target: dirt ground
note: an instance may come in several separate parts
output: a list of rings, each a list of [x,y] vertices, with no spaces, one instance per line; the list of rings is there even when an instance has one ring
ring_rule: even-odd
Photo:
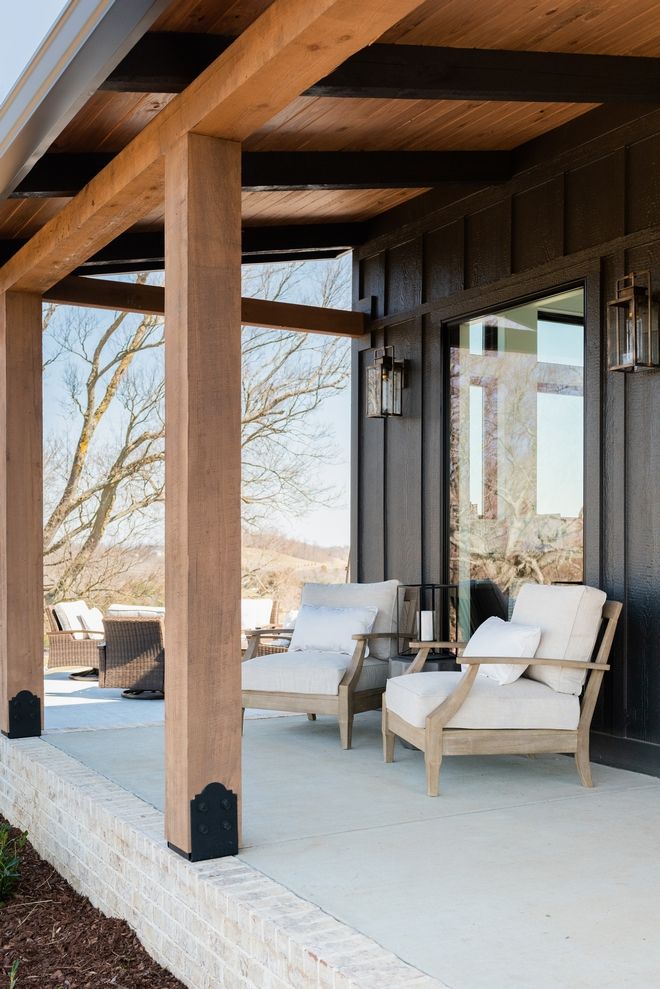
[[[184,989],[183,985],[150,957],[126,922],[105,917],[77,892],[27,844],[22,853],[21,879],[15,893],[0,909],[0,989],[8,989],[10,968],[16,958],[20,961],[16,989],[106,989]]]

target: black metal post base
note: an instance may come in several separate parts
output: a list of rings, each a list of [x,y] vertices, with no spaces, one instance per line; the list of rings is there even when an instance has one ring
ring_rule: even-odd
[[[238,807],[236,794],[219,782],[212,782],[191,800],[190,806],[191,824],[191,851],[186,853],[168,841],[168,848],[192,862],[238,855]]]
[[[2,734],[11,739],[16,739],[32,737],[39,737],[41,733],[41,699],[27,690],[22,690],[8,702],[8,720],[9,730]]]

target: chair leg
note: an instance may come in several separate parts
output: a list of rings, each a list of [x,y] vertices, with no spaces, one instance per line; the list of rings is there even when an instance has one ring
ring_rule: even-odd
[[[440,773],[442,761],[442,733],[435,737],[429,735],[427,730],[426,746],[424,754],[426,773],[427,795],[436,798],[439,794],[439,787]]]
[[[307,717],[310,722],[312,722],[316,721],[316,717],[317,717],[315,713],[309,713],[308,712]]]
[[[387,718],[387,708],[384,702],[382,710],[382,725],[383,749],[384,759],[385,763],[393,763],[394,759],[394,754],[396,735],[388,729]]]
[[[339,690],[338,705],[338,710],[339,722],[341,745],[343,749],[347,750],[351,748],[352,744],[353,711],[351,696],[347,688],[340,686]]]
[[[578,738],[577,749],[575,755],[576,768],[581,782],[584,787],[591,788],[593,787],[590,764],[589,741],[588,735],[584,739]]]

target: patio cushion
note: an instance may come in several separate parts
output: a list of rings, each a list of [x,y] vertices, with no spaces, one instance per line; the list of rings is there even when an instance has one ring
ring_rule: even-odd
[[[459,711],[448,723],[449,728],[517,729],[542,728],[572,730],[577,728],[580,712],[579,701],[576,696],[555,691],[544,684],[523,677],[510,684],[503,685],[484,677],[476,677],[471,690]],[[387,708],[413,726],[424,727],[426,718],[442,701],[452,693],[465,674],[458,672],[422,672],[393,678],[387,681],[386,700]]]
[[[97,608],[86,608],[86,610],[79,615],[79,618],[82,628],[86,630],[87,634],[86,638],[101,641],[105,638],[104,631],[98,631],[103,629],[103,614],[101,610]]]
[[[251,659],[242,663],[242,686],[244,690],[309,694],[320,694],[337,695],[339,685],[349,665],[351,658],[348,654],[316,651],[294,652],[289,652]],[[369,656],[364,663],[357,690],[363,690],[384,687],[387,677],[387,663]]]
[[[133,604],[113,603],[108,607],[108,614],[117,617],[145,617],[149,618],[158,617],[164,617],[165,613],[165,608],[160,606],[153,606]]]
[[[390,633],[396,630],[396,609],[398,580],[388,580],[382,582],[364,583],[329,584],[309,583],[303,586],[301,604],[334,607],[376,607],[378,611],[372,631]],[[380,659],[388,659],[395,644],[394,639],[371,640],[370,647],[371,655]]]
[[[505,621],[498,617],[493,616],[484,621],[471,637],[463,653],[467,657],[495,657],[530,658],[534,657],[541,635],[540,627]],[[478,675],[492,679],[501,685],[513,683],[522,675],[526,668],[523,664],[490,664],[479,667]]]
[[[76,640],[83,640],[88,638],[80,619],[80,615],[88,611],[85,601],[81,600],[67,602],[60,602],[54,605],[53,610],[59,623],[61,630],[65,631],[72,630],[76,630],[71,637]]]
[[[357,644],[351,637],[355,634],[366,634],[372,630],[377,614],[377,607],[331,607],[303,604],[297,617],[289,649],[291,651],[316,651],[352,654]]]
[[[273,599],[241,599],[241,628],[249,630],[265,626],[270,624],[273,607]]]
[[[536,658],[570,659],[585,662],[590,660],[601,623],[602,611],[607,595],[598,589],[582,585],[545,585],[525,584],[520,591],[513,611],[512,620],[526,624],[538,624],[542,629],[541,639],[536,654]],[[586,671],[572,669],[568,667],[539,666],[528,667],[525,677],[547,684],[555,691],[579,695],[586,678]]]

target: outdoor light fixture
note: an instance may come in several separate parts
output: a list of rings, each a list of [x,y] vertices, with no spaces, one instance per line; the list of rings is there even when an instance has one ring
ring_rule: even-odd
[[[639,273],[631,273],[617,280],[616,287],[616,298],[608,303],[608,347],[609,369],[615,371],[633,371],[660,367],[658,309],[652,295],[650,271]]]
[[[405,361],[396,361],[394,354],[394,348],[390,346],[374,350],[374,363],[366,368],[366,416],[372,418],[379,418],[402,415],[402,391],[405,386]]]

